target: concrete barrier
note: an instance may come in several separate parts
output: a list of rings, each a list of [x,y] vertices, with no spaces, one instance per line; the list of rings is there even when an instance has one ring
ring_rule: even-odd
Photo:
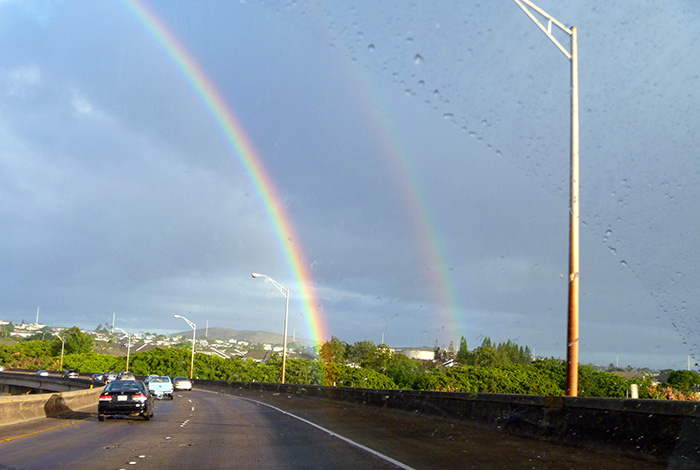
[[[66,392],[0,397],[0,425],[7,425],[45,417],[60,417],[86,407],[96,404],[103,387],[92,389]]]
[[[240,389],[292,394],[387,408],[466,421],[520,435],[580,446],[616,451],[636,455],[648,455],[668,460],[672,456],[685,462],[700,465],[700,402],[534,396],[530,395],[480,394],[402,390],[383,390],[286,384],[272,384],[198,380],[194,387],[224,393],[234,393]]]
[[[62,378],[57,375],[45,376],[39,376],[33,373],[29,373],[18,371],[0,372],[0,387],[6,391],[18,391],[25,392],[31,390],[41,393],[54,392],[61,392],[87,389],[95,383],[88,378]]]

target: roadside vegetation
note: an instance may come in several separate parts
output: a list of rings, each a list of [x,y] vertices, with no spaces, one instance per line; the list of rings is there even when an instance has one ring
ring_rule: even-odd
[[[555,358],[533,360],[530,349],[510,342],[495,344],[487,336],[479,347],[469,350],[463,337],[456,352],[451,344],[445,351],[436,347],[436,361],[421,361],[393,352],[388,346],[366,341],[349,344],[334,337],[320,347],[318,360],[286,358],[286,382],[299,384],[475,393],[494,393],[560,396],[565,394],[566,368],[564,361]],[[58,337],[33,337],[12,345],[0,344],[0,363],[9,369],[58,370],[63,345],[63,369],[76,369],[84,373],[126,370],[126,357],[95,353],[93,338],[74,327],[66,331],[63,344]],[[579,366],[579,397],[626,398],[632,384],[638,384],[639,398],[684,400],[697,398],[695,392],[700,384],[700,375],[694,371],[668,371],[666,382],[658,383],[649,375],[638,378],[627,378],[612,372],[599,370],[589,365]],[[282,356],[276,355],[266,363],[236,358],[226,359],[211,355],[195,354],[195,378],[200,379],[253,382],[278,382],[281,376]],[[159,374],[173,376],[189,376],[191,349],[183,344],[183,347],[162,348],[131,354],[128,369],[137,375]]]

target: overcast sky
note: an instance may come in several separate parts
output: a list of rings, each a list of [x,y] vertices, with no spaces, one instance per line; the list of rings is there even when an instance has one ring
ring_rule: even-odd
[[[296,231],[294,240],[279,241],[266,213],[263,199],[217,122],[176,63],[123,2],[32,2],[1,0],[0,7],[0,318],[16,322],[33,322],[39,305],[41,323],[92,329],[113,319],[126,331],[182,331],[188,327],[172,314],[184,315],[201,326],[282,332],[284,299],[272,285],[250,278],[250,272],[264,273],[291,289],[289,334],[310,337],[297,293],[301,291],[280,245],[293,242],[304,255],[328,333],[348,342],[383,339],[391,346],[446,346],[464,336],[472,349],[487,336],[498,342],[510,339],[534,349],[537,355],[565,357],[568,261],[569,153],[569,61],[512,1],[362,2],[297,1],[281,8],[278,2],[148,2],[149,7],[200,65],[257,150]],[[683,369],[698,350],[700,299],[698,283],[700,76],[700,3],[691,0],[605,1],[538,1],[540,7],[579,32],[581,127],[581,362]],[[568,48],[568,36],[556,35]]]

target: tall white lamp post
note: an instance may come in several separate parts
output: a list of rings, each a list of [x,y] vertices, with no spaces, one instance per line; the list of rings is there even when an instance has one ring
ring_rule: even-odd
[[[571,62],[571,114],[570,215],[569,283],[568,288],[568,317],[567,340],[567,396],[577,396],[578,386],[579,307],[579,148],[579,118],[578,83],[577,30],[575,26],[568,28],[548,14],[529,0],[513,0]],[[571,37],[571,45],[569,52],[552,34],[552,24]],[[532,11],[536,12],[547,20],[547,27],[542,24]]]
[[[114,329],[122,331],[127,337],[128,341],[127,357],[126,362],[126,370],[124,371],[129,371],[129,367],[130,349],[130,337],[131,337],[126,331],[121,328],[117,327],[114,327]]]
[[[191,360],[190,375],[190,379],[194,378],[193,377],[194,356],[195,352],[195,344],[196,338],[195,340],[196,330],[196,324],[184,317],[179,315],[174,315],[174,318],[178,318],[182,319],[187,322],[189,326],[193,329],[192,348]]]
[[[62,370],[63,361],[64,353],[65,339],[59,335],[56,335],[62,343],[61,354],[61,356],[59,370]]]
[[[284,384],[285,382],[286,357],[287,345],[288,314],[289,296],[289,289],[283,286],[268,276],[261,274],[256,273],[252,273],[252,278],[264,278],[266,282],[270,282],[286,297],[285,316],[284,327],[283,348],[282,371],[281,383]]]

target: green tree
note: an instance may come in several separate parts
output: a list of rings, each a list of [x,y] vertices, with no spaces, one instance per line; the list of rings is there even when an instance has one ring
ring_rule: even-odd
[[[64,354],[71,354],[75,353],[82,354],[90,353],[94,344],[94,340],[92,336],[81,332],[81,330],[76,326],[73,327],[63,332],[62,336],[65,342]],[[51,348],[53,355],[60,355],[61,351],[62,343],[60,339],[56,337],[51,343]]]
[[[2,328],[0,328],[0,336],[3,338],[8,338],[10,337],[12,332],[14,332],[15,328],[14,324],[11,322],[7,324],[2,326]]]
[[[456,357],[457,361],[463,364],[467,364],[469,360],[470,354],[467,345],[466,339],[462,336],[460,340],[459,348]]]
[[[693,391],[693,388],[700,385],[700,375],[698,372],[687,370],[675,370],[668,376],[667,383],[675,389],[687,393]]]
[[[393,354],[390,348],[384,344],[377,346],[373,341],[360,341],[346,347],[346,356],[348,361],[361,367],[375,370],[383,373],[387,368],[390,360]]]
[[[347,343],[340,341],[336,336],[332,336],[330,341],[323,343],[320,349],[320,355],[323,361],[327,363],[344,363],[346,358]]]
[[[400,389],[415,389],[419,379],[424,373],[424,369],[421,361],[411,359],[402,354],[393,354],[388,363],[385,373]]]

